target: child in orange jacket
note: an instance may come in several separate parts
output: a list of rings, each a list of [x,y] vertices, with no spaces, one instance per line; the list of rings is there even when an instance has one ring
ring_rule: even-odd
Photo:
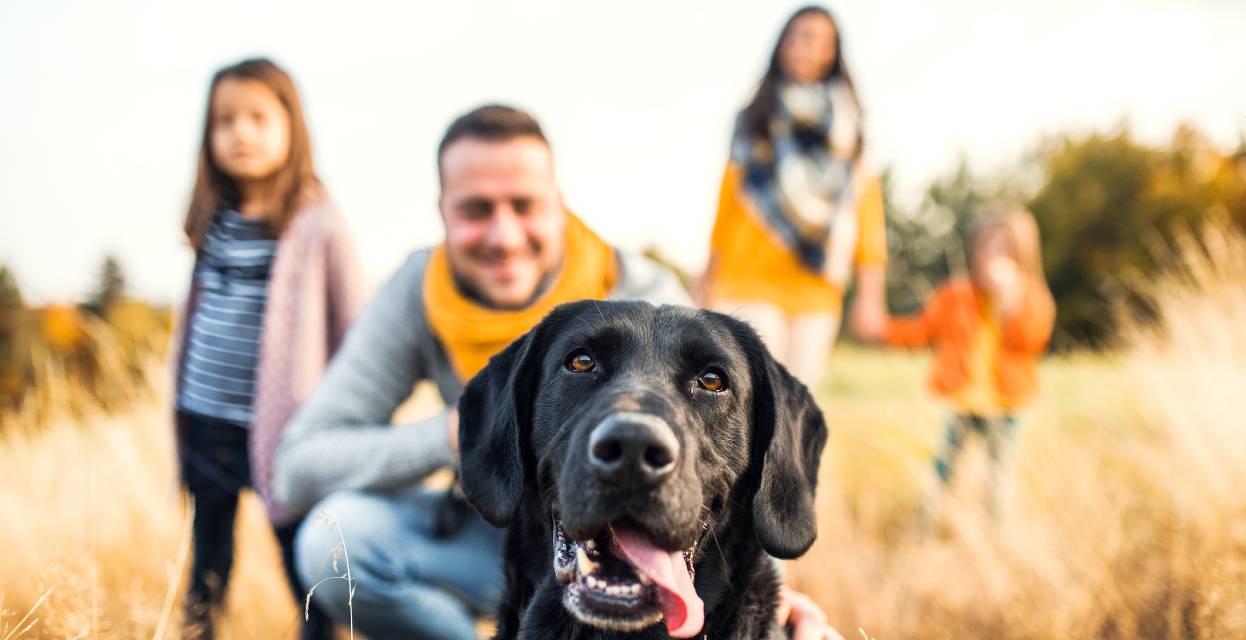
[[[993,210],[976,229],[971,240],[969,277],[953,278],[938,288],[927,300],[919,315],[888,319],[883,336],[888,344],[912,347],[933,346],[934,354],[929,381],[932,391],[953,406],[956,414],[947,427],[945,442],[934,466],[941,482],[946,484],[967,432],[971,430],[984,437],[996,473],[1015,422],[1014,412],[1037,393],[1036,361],[1049,343],[1056,310],[1043,274],[1037,225],[1031,213],[1017,206]]]

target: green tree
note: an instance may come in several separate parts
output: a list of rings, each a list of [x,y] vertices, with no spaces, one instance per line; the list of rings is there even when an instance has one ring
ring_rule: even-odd
[[[0,264],[0,308],[9,307],[15,307],[20,308],[24,306],[23,298],[20,289],[12,272],[6,265]]]
[[[1015,181],[1008,175],[992,178],[982,178],[974,175],[963,158],[949,175],[936,179],[928,188],[919,204],[912,211],[900,207],[891,196],[892,188],[890,170],[883,173],[883,182],[889,258],[888,271],[888,300],[891,310],[896,313],[913,313],[920,309],[929,292],[954,274],[963,273],[967,267],[968,244],[971,232],[986,207],[1000,200],[1017,200]]]
[[[18,408],[27,388],[29,377],[28,337],[26,329],[28,322],[29,314],[24,305],[22,296],[14,275],[6,265],[0,265],[0,409],[9,410]]]
[[[1208,163],[1206,140],[1189,128],[1179,129],[1169,148],[1153,148],[1137,143],[1124,128],[1112,134],[1095,134],[1077,139],[1066,137],[1047,142],[1037,156],[1045,180],[1028,205],[1039,221],[1045,270],[1058,305],[1057,324],[1061,330],[1061,341],[1100,345],[1112,331],[1112,304],[1123,300],[1140,302],[1132,293],[1173,255],[1168,240],[1176,227],[1194,228],[1215,204],[1209,184],[1215,162]]]
[[[1215,173],[1213,180],[1217,213],[1225,216],[1246,232],[1246,140],[1243,141],[1232,155],[1223,158]]]
[[[127,284],[123,269],[118,259],[112,255],[107,255],[104,260],[100,269],[98,282],[85,307],[97,315],[102,315],[107,308],[124,298]]]
[[[1135,140],[1124,126],[1108,133],[1049,138],[1038,145],[1024,161],[986,178],[973,174],[963,160],[947,175],[935,180],[912,211],[901,208],[888,197],[886,210],[889,248],[888,299],[894,313],[914,312],[932,288],[965,268],[969,236],[984,207],[995,202],[1023,203],[1035,214],[1040,228],[1045,272],[1059,309],[1053,345],[1061,349],[1081,345],[1101,345],[1111,336],[1115,306],[1123,301],[1142,315],[1150,312],[1138,293],[1153,274],[1175,258],[1170,240],[1177,229],[1196,229],[1212,213],[1231,219],[1246,229],[1246,148],[1226,155],[1196,129],[1182,125],[1166,145],[1145,145]],[[884,174],[885,195],[890,195],[890,182]]]

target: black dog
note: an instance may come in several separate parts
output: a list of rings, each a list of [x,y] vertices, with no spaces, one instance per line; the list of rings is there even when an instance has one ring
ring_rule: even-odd
[[[820,457],[827,435],[823,418],[806,388],[773,360],[753,329],[723,314],[639,302],[585,302],[562,305],[497,356],[468,384],[460,401],[461,483],[468,500],[491,524],[509,528],[504,557],[508,586],[500,614],[497,638],[782,638],[773,618],[780,584],[770,555],[786,559],[804,554],[816,536],[814,495]]]

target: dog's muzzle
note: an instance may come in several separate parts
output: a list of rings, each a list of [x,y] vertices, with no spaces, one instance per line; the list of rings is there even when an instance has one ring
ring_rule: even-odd
[[[673,431],[665,420],[656,415],[636,412],[617,412],[606,417],[592,430],[589,440],[589,460],[592,471],[601,481],[625,489],[647,489],[658,485],[673,474],[679,458],[680,445]]]

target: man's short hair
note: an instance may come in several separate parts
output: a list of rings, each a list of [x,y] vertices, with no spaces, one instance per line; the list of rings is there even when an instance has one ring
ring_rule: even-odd
[[[451,123],[445,132],[438,147],[438,171],[441,172],[441,161],[447,148],[456,141],[466,138],[473,138],[486,141],[501,142],[527,136],[536,138],[547,146],[549,144],[537,120],[525,111],[509,106],[497,104],[491,104],[478,107],[459,117]]]

